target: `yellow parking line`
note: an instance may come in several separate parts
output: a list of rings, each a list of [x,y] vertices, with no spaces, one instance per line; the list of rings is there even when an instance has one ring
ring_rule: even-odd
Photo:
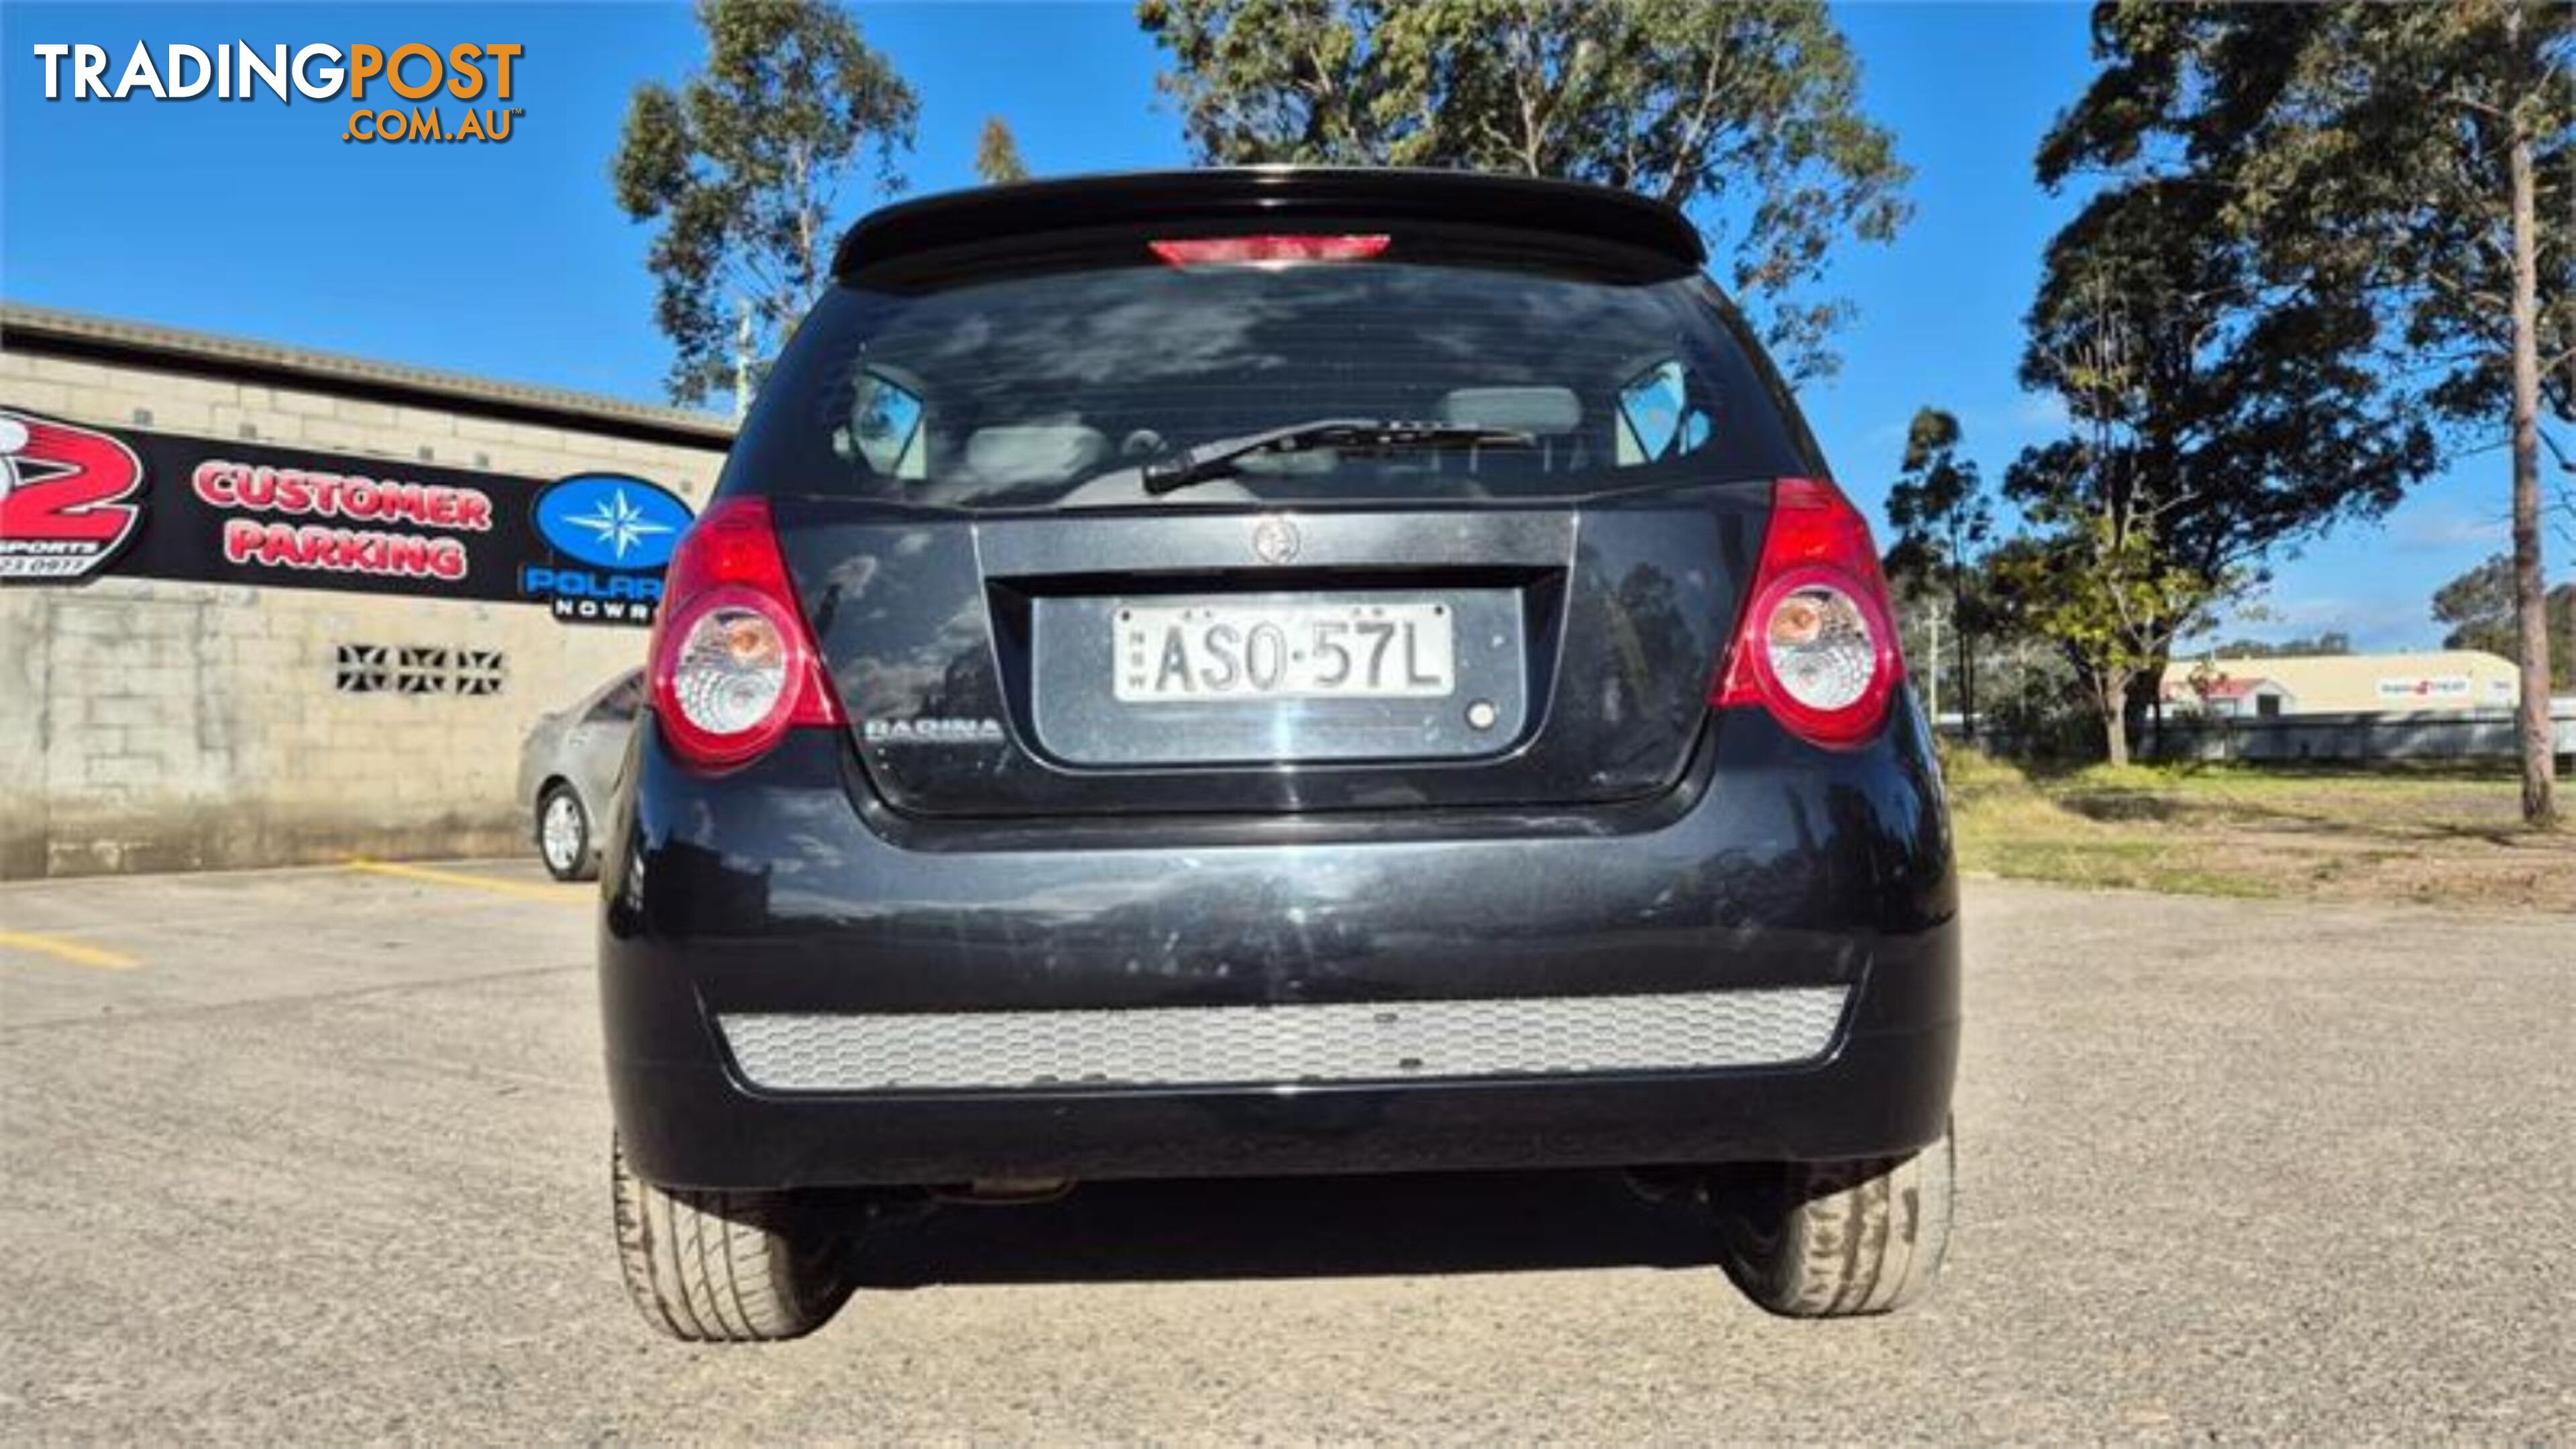
[[[358,859],[347,863],[348,870],[443,884],[471,887],[524,898],[544,900],[562,904],[585,904],[593,898],[588,887],[568,885],[538,885],[425,867]]]
[[[45,956],[70,964],[98,970],[123,971],[138,969],[141,963],[123,954],[60,937],[16,932],[0,931],[0,950],[17,950]]]

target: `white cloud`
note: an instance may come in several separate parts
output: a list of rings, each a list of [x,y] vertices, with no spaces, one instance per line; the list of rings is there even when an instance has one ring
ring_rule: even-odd
[[[1885,423],[1871,428],[1863,437],[1863,447],[1873,456],[1880,453],[1899,453],[1909,435],[1910,420]]]
[[[2396,541],[2404,545],[2432,548],[2456,548],[2476,546],[2501,546],[2509,537],[2509,527],[2504,519],[2481,517],[2450,511],[2401,516],[2392,523],[2390,530]]]
[[[2401,651],[2431,647],[2427,637],[2432,630],[2424,604],[2400,599],[2310,595],[2282,596],[2275,586],[2243,609],[2224,616],[2215,630],[2186,642],[2182,653],[2226,639],[2248,637],[2272,641],[2338,631],[2350,636],[2356,649],[2369,652]]]
[[[2017,455],[2023,445],[2043,441],[2065,430],[2070,420],[2063,401],[2052,393],[2024,393],[2009,405],[1989,406],[1968,405],[1953,409],[1965,437],[1965,455],[1980,461],[1994,478]],[[1876,425],[1862,436],[1861,445],[1871,456],[1900,454],[1910,433],[1912,414]]]
[[[2012,422],[2023,430],[2036,432],[2061,430],[2072,420],[2063,399],[2055,393],[2033,392],[2023,394],[2012,409]]]

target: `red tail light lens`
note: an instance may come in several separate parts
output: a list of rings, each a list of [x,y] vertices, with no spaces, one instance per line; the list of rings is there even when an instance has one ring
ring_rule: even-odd
[[[1903,672],[1885,586],[1865,520],[1829,482],[1787,478],[1776,485],[1773,510],[1748,605],[1711,698],[1717,707],[1764,707],[1793,732],[1812,743],[1833,748],[1854,747],[1878,731]]]
[[[668,743],[689,763],[705,769],[733,768],[766,752],[793,726],[846,724],[795,598],[765,499],[745,498],[716,503],[689,528],[673,555],[650,651],[650,674],[657,719]]]
[[[1155,256],[1176,267],[1241,266],[1276,268],[1303,263],[1364,260],[1382,254],[1392,239],[1383,234],[1307,235],[1266,234],[1258,235],[1148,241],[1148,246]]]

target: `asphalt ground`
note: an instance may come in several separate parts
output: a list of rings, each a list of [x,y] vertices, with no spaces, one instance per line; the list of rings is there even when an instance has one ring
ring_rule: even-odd
[[[36,883],[0,887],[0,1439],[1230,1441],[2242,1439],[2576,1441],[2576,918],[2228,901],[1973,883],[1957,1234],[1944,1282],[1921,1308],[1881,1320],[1809,1325],[1768,1319],[1732,1293],[1688,1212],[1645,1204],[1607,1174],[1093,1187],[1046,1208],[954,1208],[874,1244],[865,1289],[824,1332],[794,1345],[704,1350],[650,1336],[617,1283],[603,1166],[608,1132],[588,963],[591,896],[512,862]]]

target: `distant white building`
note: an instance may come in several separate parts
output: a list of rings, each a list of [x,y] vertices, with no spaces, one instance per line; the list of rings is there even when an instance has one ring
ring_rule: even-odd
[[[2510,661],[2484,651],[2452,650],[2398,654],[2179,659],[2167,666],[2160,687],[2169,713],[2217,718],[2268,718],[2312,714],[2383,713],[2509,708],[2519,701],[2518,671]]]

